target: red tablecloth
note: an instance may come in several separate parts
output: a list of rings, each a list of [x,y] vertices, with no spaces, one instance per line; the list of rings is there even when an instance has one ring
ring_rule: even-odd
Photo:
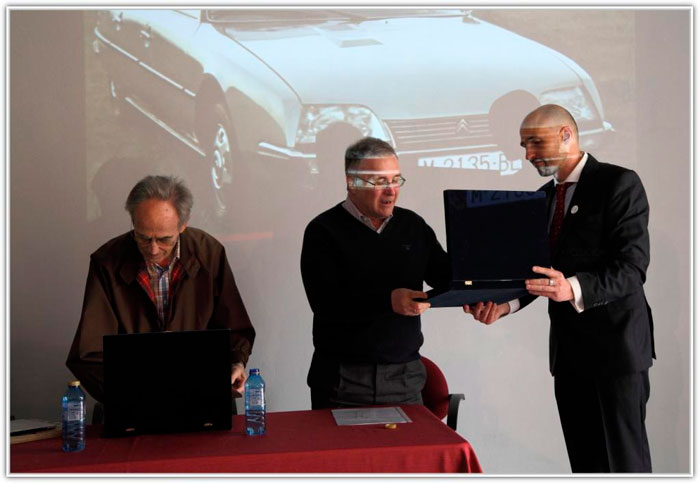
[[[69,473],[288,473],[292,472],[311,473],[373,473],[377,472],[406,473],[481,472],[481,467],[470,444],[439,420],[423,406],[402,406],[412,423],[398,424],[396,429],[386,429],[381,425],[337,427],[330,410],[279,412],[267,413],[267,433],[263,436],[251,437],[244,435],[244,416],[234,416],[233,430],[194,433],[149,435],[110,439],[99,437],[100,427],[88,427],[86,449],[77,453],[62,453],[60,439],[51,439],[19,444],[11,446],[10,473]]]

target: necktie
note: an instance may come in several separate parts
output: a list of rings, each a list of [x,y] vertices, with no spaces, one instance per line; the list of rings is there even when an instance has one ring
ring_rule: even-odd
[[[550,241],[550,250],[552,254],[555,250],[565,214],[565,206],[566,190],[574,183],[570,182],[565,183],[560,183],[556,185],[556,190],[555,209],[549,233]]]

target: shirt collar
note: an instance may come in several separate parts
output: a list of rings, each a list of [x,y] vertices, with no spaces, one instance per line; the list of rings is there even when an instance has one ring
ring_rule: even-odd
[[[173,260],[179,260],[180,256],[180,235],[178,235],[178,240],[177,238],[176,246],[174,250],[174,255]]]
[[[342,205],[351,215],[373,230],[379,233],[384,229],[389,221],[393,217],[393,213],[383,220],[382,224],[379,228],[375,228],[370,218],[364,215],[356,206],[351,200],[348,195]]]
[[[584,152],[582,157],[569,175],[562,183],[577,183],[579,180],[584,167],[587,161],[588,157],[587,152]],[[556,180],[558,179],[554,176],[554,180],[555,186],[561,183]]]

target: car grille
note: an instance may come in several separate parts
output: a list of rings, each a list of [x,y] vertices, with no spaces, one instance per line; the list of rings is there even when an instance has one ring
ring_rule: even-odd
[[[490,130],[488,114],[473,115],[423,119],[397,120],[387,120],[386,123],[390,130],[396,144],[396,150],[401,151],[422,150],[485,145],[494,143]]]

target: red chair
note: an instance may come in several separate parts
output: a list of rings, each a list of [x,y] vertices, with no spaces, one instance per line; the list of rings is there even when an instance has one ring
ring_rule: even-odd
[[[465,399],[464,393],[450,394],[448,389],[447,382],[444,375],[438,366],[432,361],[422,355],[421,360],[426,369],[426,383],[422,391],[423,404],[441,420],[447,416],[447,426],[456,431],[459,406],[461,401]]]

